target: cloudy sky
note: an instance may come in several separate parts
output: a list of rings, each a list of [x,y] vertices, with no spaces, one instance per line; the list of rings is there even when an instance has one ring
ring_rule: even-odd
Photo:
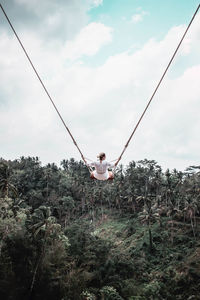
[[[0,0],[2,4],[29,54],[38,72],[85,156],[95,160],[99,151],[106,152],[108,160],[117,159],[145,107],[199,3],[198,0],[71,0]],[[144,118],[125,153],[121,162],[126,166],[131,160],[154,159],[164,168],[183,170],[190,165],[200,165],[200,36],[200,11],[196,17],[177,55]],[[23,156],[39,156],[42,163],[55,162],[59,164],[61,160],[73,157],[79,161],[80,156],[36,77],[1,11],[0,12],[0,158],[13,159]]]

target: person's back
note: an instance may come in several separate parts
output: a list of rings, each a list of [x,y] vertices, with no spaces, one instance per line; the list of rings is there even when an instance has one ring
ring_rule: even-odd
[[[103,161],[99,161],[95,162],[92,164],[95,168],[98,174],[102,174],[106,172],[108,168],[108,167],[112,167],[112,165],[106,161],[104,159]]]
[[[114,178],[113,173],[109,171],[108,170],[109,167],[112,168],[116,165],[114,164],[112,164],[106,161],[105,160],[106,156],[105,153],[102,152],[97,156],[99,160],[100,161],[90,163],[89,166],[93,167],[96,169],[91,173],[91,177],[92,179],[105,180],[110,180]]]

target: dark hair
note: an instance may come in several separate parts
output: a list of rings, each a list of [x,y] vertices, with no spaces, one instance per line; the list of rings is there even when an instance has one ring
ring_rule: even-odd
[[[96,157],[99,158],[100,161],[106,156],[104,152],[100,152],[102,153],[98,153],[100,154]]]

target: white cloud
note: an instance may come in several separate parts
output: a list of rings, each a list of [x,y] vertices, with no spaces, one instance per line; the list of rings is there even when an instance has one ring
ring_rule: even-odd
[[[92,8],[95,7],[99,7],[97,6],[103,5],[103,0],[90,0],[90,4]]]
[[[66,64],[66,58],[77,59],[85,55],[94,55],[105,43],[110,41],[112,30],[100,23],[93,23],[84,28],[71,42],[71,50],[61,43],[52,43],[51,47],[36,35],[23,33],[23,39],[39,72],[63,117],[85,155],[95,159],[97,153],[101,150],[107,152],[110,160],[117,158],[148,101],[183,33],[185,26],[179,26],[171,29],[161,41],[151,39],[140,49],[133,53],[131,51],[115,54],[107,59],[105,63],[97,67],[89,67],[76,61],[71,63],[69,68]],[[133,159],[137,160],[145,158],[154,159],[164,167],[177,168],[183,169],[189,165],[199,163],[200,144],[199,139],[199,108],[200,90],[199,81],[200,75],[199,44],[199,21],[193,24],[185,42],[178,54],[144,118],[124,155],[122,163],[127,163]],[[79,154],[73,144],[34,75],[15,39],[5,34],[0,34],[0,115],[1,155],[5,158],[13,159],[22,155],[38,155],[44,163],[54,161],[58,162],[64,158],[74,157],[80,159]],[[87,36],[90,40],[91,50],[84,45]],[[95,35],[97,26],[100,33],[104,32],[105,36],[99,37]],[[193,64],[184,65],[192,56]],[[180,68],[178,74],[172,76],[176,68]],[[183,48],[187,45],[187,51]]]
[[[54,41],[54,43],[58,41],[66,42],[65,41],[73,38],[80,30],[83,27],[87,24],[89,19],[88,15],[88,11],[91,7],[90,0],[75,0],[71,1],[61,0],[57,1],[41,0],[0,0],[3,6],[16,29],[19,33],[19,30],[26,31],[31,35],[30,31],[36,33],[43,38],[47,42]],[[2,27],[7,28],[6,22],[2,22]]]
[[[144,16],[149,14],[147,12],[142,10],[139,8],[138,11],[138,13],[137,13],[133,15],[132,15],[131,19],[131,23],[134,23],[135,24],[140,22],[143,21]]]
[[[71,60],[75,60],[79,58],[84,55],[91,56],[97,53],[101,47],[111,42],[112,38],[112,28],[108,27],[101,23],[96,23],[94,22],[89,24],[85,27],[81,29],[80,33],[75,37],[73,41],[69,41],[66,43],[65,50],[65,56],[66,58]]]
[[[142,21],[143,17],[143,15],[141,14],[136,14],[134,15],[133,15],[131,19],[132,23],[137,23]]]

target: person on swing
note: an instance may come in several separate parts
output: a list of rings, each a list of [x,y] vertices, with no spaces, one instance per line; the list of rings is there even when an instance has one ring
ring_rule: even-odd
[[[113,180],[114,178],[113,172],[109,171],[108,172],[108,168],[112,168],[116,166],[116,162],[115,164],[110,163],[105,160],[106,158],[106,154],[103,152],[101,152],[97,157],[99,161],[90,163],[89,165],[90,167],[94,167],[95,169],[91,174],[90,178],[92,179],[105,180]]]

